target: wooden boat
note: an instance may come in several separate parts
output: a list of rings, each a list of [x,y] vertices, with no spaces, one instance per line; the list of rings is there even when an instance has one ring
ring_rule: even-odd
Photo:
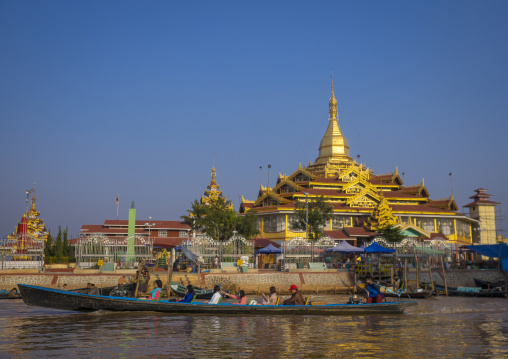
[[[211,299],[213,295],[213,290],[203,289],[196,287],[194,287],[194,291],[196,296],[196,299]],[[187,289],[186,286],[179,284],[175,282],[171,282],[171,283],[170,287],[172,292],[173,292],[178,296],[183,298]]]
[[[8,293],[0,293],[0,299],[20,299],[22,298],[21,295],[18,294],[18,295],[12,297],[8,295],[10,294]]]
[[[486,290],[476,291],[469,291],[461,290],[456,287],[448,287],[448,296],[455,296],[478,297],[506,297],[506,292],[501,291],[497,289]],[[434,284],[435,290],[444,292],[446,287]]]
[[[133,297],[135,292],[136,287],[136,283],[131,283],[127,284],[121,285],[119,289],[117,286],[102,287],[96,287],[99,289],[99,293],[104,296],[109,296],[112,291],[117,289],[126,292],[122,295],[128,297]],[[86,288],[81,288],[70,290],[68,291],[78,293],[87,294],[89,290],[89,289],[85,287]]]
[[[18,285],[24,301],[28,305],[66,310],[85,311],[107,310],[114,311],[153,311],[180,314],[203,314],[264,315],[357,315],[380,314],[402,314],[405,308],[417,305],[417,301],[390,302],[371,304],[338,304],[316,305],[280,306],[266,305],[242,305],[226,303],[210,304],[197,302],[189,303],[170,302],[166,300],[152,301],[130,298],[90,295],[22,284]]]
[[[491,289],[499,287],[504,288],[502,287],[506,288],[506,282],[502,281],[494,282],[487,281],[475,278],[474,280],[475,284],[477,287],[481,287],[483,289]]]

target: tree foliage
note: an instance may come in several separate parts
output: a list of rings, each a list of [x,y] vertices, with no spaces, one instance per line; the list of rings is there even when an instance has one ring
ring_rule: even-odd
[[[295,208],[295,214],[296,218],[292,223],[294,229],[306,230],[307,206],[308,204],[308,235],[310,240],[316,240],[324,235],[324,228],[327,222],[332,218],[333,208],[330,204],[326,202],[323,196],[319,196],[315,201],[303,202],[297,202]]]
[[[379,228],[377,232],[378,232],[379,236],[383,237],[384,238],[389,242],[400,242],[404,237],[405,236],[401,233],[400,229],[392,226],[384,226],[386,227]]]
[[[47,240],[44,249],[44,255],[47,261],[50,257],[56,263],[63,263],[75,260],[74,255],[74,248],[68,244],[68,230],[67,226],[63,232],[61,226],[59,226],[57,237],[53,238],[50,231],[48,234]]]
[[[248,239],[250,239],[258,233],[257,226],[257,219],[254,214],[241,216],[237,216],[237,214],[234,210],[229,208],[229,203],[221,196],[216,199],[212,199],[209,204],[200,204],[196,199],[191,205],[191,209],[187,211],[188,215],[180,216],[184,221],[191,226],[192,230],[196,232],[203,232],[214,239],[223,241],[230,238],[235,230],[241,235]]]

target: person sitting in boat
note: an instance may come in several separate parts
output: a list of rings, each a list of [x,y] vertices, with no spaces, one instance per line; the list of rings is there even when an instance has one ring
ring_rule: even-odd
[[[292,294],[292,296],[288,299],[283,301],[284,306],[285,305],[303,305],[305,304],[304,299],[301,293],[298,289],[296,285],[291,285],[290,289],[289,290]]]
[[[162,281],[159,279],[158,279],[154,281],[155,288],[150,291],[150,294],[147,300],[151,300],[156,301],[160,300],[162,295]]]
[[[95,295],[100,295],[99,290],[93,283],[87,283],[88,293],[86,294]]]
[[[177,302],[186,303],[191,303],[194,298],[194,296],[195,294],[193,285],[188,285],[184,297],[180,299],[176,299]]]
[[[238,296],[227,293],[224,293],[226,296],[237,300],[240,301],[236,304],[245,305],[247,304],[247,298],[244,290],[240,290]]]
[[[367,298],[367,302],[368,304],[373,303],[381,303],[384,298],[383,294],[381,292],[379,287],[373,283],[372,277],[368,276],[367,278],[366,276],[366,282],[365,289],[367,293],[368,297]]]
[[[276,290],[274,286],[272,286],[268,289],[270,290],[270,294],[268,297],[263,293],[262,292],[263,301],[263,305],[276,305],[277,301],[277,295]]]
[[[14,287],[9,293],[9,298],[14,298],[19,296],[19,294],[17,288]]]
[[[397,274],[395,274],[393,280],[394,280],[393,287],[395,291],[401,292],[405,290],[405,282],[402,280],[400,278]]]
[[[118,286],[121,286],[128,283],[127,278],[126,280],[126,276],[125,274],[121,276],[118,282]]]
[[[219,285],[215,285],[213,290],[214,292],[210,301],[209,301],[205,303],[212,304],[218,304],[222,297],[221,292],[220,286]]]

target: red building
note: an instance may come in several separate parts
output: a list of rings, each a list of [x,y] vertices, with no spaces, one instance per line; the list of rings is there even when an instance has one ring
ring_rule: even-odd
[[[191,227],[185,223],[180,221],[139,220],[136,220],[135,229],[135,235],[141,237],[152,238],[154,241],[154,247],[170,248],[176,246],[181,245],[183,241],[189,238]],[[113,239],[122,239],[127,237],[128,229],[128,220],[105,220],[104,225],[82,225],[80,232],[80,237],[99,235],[103,235]]]

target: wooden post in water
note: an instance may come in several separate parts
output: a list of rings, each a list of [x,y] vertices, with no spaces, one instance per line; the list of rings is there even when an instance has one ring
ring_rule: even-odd
[[[432,291],[436,290],[434,289],[434,285],[432,275],[431,264],[429,260],[429,274],[431,286]]]
[[[416,274],[416,287],[418,290],[419,286],[419,264],[418,259],[416,253],[414,253],[415,260]]]
[[[445,289],[445,295],[448,296],[448,290],[446,277],[445,270],[444,261],[444,257],[441,257],[442,270],[443,274],[444,283]]]
[[[357,277],[356,272],[355,270],[354,277],[353,292],[353,294],[356,294],[357,292],[357,285],[356,287]]]
[[[394,268],[395,267],[391,266],[390,271],[390,283],[393,284],[394,284]]]
[[[373,262],[372,253],[370,256],[370,262],[369,260],[370,266],[370,276],[373,277]]]
[[[408,286],[407,273],[407,257],[405,258],[404,271],[404,279],[406,284],[406,288]]]
[[[168,292],[167,290],[168,295],[168,299],[171,295],[171,285],[173,270],[173,260],[172,255],[170,255],[170,259],[168,263],[168,267],[167,282]]]

